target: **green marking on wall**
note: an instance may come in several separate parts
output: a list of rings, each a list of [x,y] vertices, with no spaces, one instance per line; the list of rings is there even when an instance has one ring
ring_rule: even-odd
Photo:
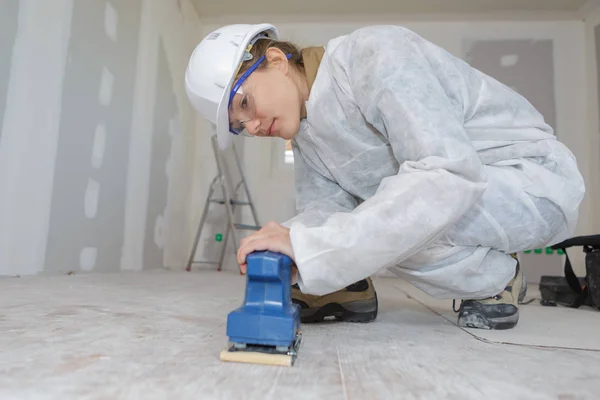
[[[531,250],[526,250],[522,252],[525,254],[531,254],[532,252],[535,254],[541,254],[545,253],[547,255],[552,255],[554,254],[563,255],[566,253],[561,249],[556,250],[555,254],[555,250],[550,247],[543,248],[545,249],[540,248]]]

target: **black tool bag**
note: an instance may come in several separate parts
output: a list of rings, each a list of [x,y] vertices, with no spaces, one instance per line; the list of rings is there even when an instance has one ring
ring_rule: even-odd
[[[542,296],[542,303],[548,305],[553,305],[560,303],[575,308],[585,305],[600,309],[600,235],[592,235],[575,237],[554,245],[550,247],[555,250],[563,250],[565,254],[566,258],[564,269],[565,277],[542,276],[540,284],[540,289]],[[566,248],[581,246],[585,254],[586,276],[582,278],[578,278],[574,272]]]

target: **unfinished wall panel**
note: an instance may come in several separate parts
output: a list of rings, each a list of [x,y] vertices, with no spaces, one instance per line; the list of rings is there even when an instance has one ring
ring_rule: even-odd
[[[164,249],[166,230],[166,218],[167,200],[169,185],[169,160],[172,144],[172,138],[180,128],[176,95],[173,89],[173,80],[168,64],[163,40],[159,40],[158,63],[156,86],[156,100],[154,110],[154,121],[152,135],[152,147],[146,229],[144,243],[144,255],[143,264],[144,268],[164,268]]]
[[[556,129],[556,116],[553,44],[552,40],[494,40],[474,41],[468,40],[463,43],[465,60],[474,67],[514,89],[529,100],[542,114],[549,125]]]
[[[125,2],[96,1],[74,3],[71,38],[62,101],[60,132],[57,154],[48,242],[45,267],[46,271],[83,270],[119,270],[122,249],[126,177],[129,139],[131,123],[140,18],[140,0],[133,0]]]
[[[193,47],[189,37],[199,23],[188,0],[162,2],[101,0],[40,2],[25,0],[0,0],[0,114],[3,118],[0,142],[0,276],[61,273],[73,271],[96,272],[131,270],[162,266],[182,267],[186,258],[190,183],[190,177],[195,157],[195,118],[185,94],[182,75]]]
[[[600,104],[600,24],[594,27],[594,38],[596,66],[597,86],[598,100],[598,104]],[[600,112],[598,112],[599,118],[599,124],[600,122]]]
[[[18,24],[19,2],[15,1],[6,1],[2,3],[2,11],[0,14],[0,141],[1,139],[4,113],[6,109],[6,101],[10,76],[10,70],[12,63],[12,58],[13,48],[16,37]]]

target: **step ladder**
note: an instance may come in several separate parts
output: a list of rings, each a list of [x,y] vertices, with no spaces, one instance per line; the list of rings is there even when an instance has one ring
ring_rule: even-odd
[[[193,264],[212,264],[217,265],[217,270],[221,272],[226,250],[228,240],[230,233],[233,239],[236,252],[239,247],[239,230],[259,230],[260,226],[255,208],[251,198],[245,175],[242,169],[240,161],[234,145],[231,146],[237,169],[241,178],[233,190],[233,195],[231,195],[230,179],[227,175],[225,169],[225,164],[224,153],[219,149],[216,135],[212,135],[211,141],[217,169],[217,174],[212,181],[206,199],[203,211],[195,237],[193,245],[185,271],[190,271]],[[225,206],[226,212],[226,232],[223,238],[223,243],[219,259],[218,261],[194,260],[199,241],[211,204],[216,204]],[[235,222],[234,212],[236,206],[249,206],[251,210],[254,221],[254,225],[244,224]],[[238,190],[243,187],[247,201],[238,200]],[[221,197],[213,198],[220,186]]]

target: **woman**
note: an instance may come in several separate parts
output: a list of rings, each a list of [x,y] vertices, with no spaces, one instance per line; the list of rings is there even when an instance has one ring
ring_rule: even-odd
[[[374,291],[363,284],[368,277],[385,266],[434,297],[463,299],[459,311],[459,325],[487,329],[513,328],[518,320],[518,303],[525,295],[524,279],[514,252],[556,243],[573,235],[585,187],[573,155],[555,136],[539,112],[521,95],[407,29],[399,26],[371,26],[329,41],[326,47],[300,50],[290,43],[278,41],[278,32],[271,24],[226,26],[208,35],[193,52],[186,74],[188,97],[203,117],[214,124],[222,147],[233,133],[293,140],[298,216],[282,225],[272,222],[242,241],[237,260],[245,271],[245,256],[253,251],[271,250],[292,256],[298,269],[299,301],[310,294],[308,310],[334,302],[345,310],[372,320],[377,314],[364,303],[353,310],[344,299],[361,294],[363,300],[376,301]],[[338,301],[319,300],[333,295]]]

